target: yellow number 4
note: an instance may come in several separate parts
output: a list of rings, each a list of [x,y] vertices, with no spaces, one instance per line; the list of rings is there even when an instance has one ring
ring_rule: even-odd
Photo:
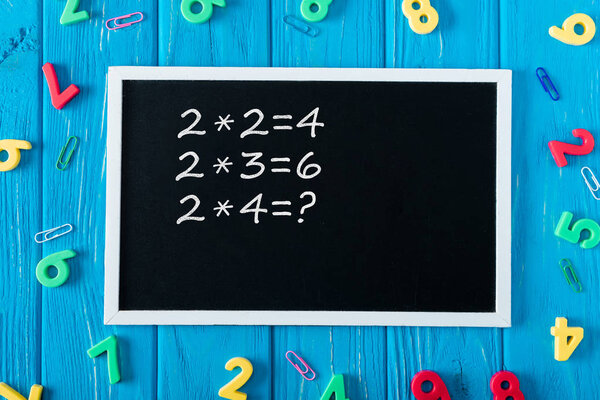
[[[562,317],[556,317],[555,326],[551,328],[551,333],[555,338],[555,359],[558,361],[567,361],[584,337],[584,329],[580,327],[567,327],[567,319]]]

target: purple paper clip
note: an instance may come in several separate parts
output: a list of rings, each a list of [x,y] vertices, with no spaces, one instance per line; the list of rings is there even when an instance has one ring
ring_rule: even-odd
[[[305,379],[309,381],[313,381],[316,377],[315,373],[302,358],[298,356],[295,352],[291,351],[287,351],[285,355],[286,358],[303,377]],[[304,366],[305,370],[302,370],[298,364],[290,359],[289,355],[290,353]],[[307,375],[310,371],[312,374],[312,378],[308,378]]]
[[[142,12],[135,12],[133,13],[113,18],[107,20],[105,24],[106,28],[110,30],[116,30],[124,28],[140,22],[144,19]],[[135,15],[139,15],[140,17],[139,19],[129,22],[122,24],[119,23],[119,20],[123,20],[131,17]],[[114,27],[111,27],[108,23],[113,22]]]

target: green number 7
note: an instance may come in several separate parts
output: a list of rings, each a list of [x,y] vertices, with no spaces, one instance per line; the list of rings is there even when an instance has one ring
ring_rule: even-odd
[[[580,219],[574,223],[571,229],[568,228],[571,223],[573,218],[573,214],[567,211],[563,212],[555,230],[555,235],[572,243],[577,243],[580,241],[582,232],[585,230],[589,231],[590,237],[580,242],[580,246],[585,249],[589,249],[597,246],[600,242],[600,225],[596,222],[590,219]]]

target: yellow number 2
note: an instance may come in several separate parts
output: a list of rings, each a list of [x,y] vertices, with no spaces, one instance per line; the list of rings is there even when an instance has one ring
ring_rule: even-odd
[[[595,24],[592,18],[585,14],[579,13],[571,16],[565,20],[561,28],[553,25],[549,30],[549,35],[554,38],[566,44],[578,46],[586,44],[592,40],[595,35]],[[579,34],[575,32],[575,27],[578,25],[583,28],[583,33]]]
[[[6,399],[11,400],[26,400],[24,396],[23,396],[15,390],[3,382],[0,385],[0,396]],[[33,385],[31,388],[28,400],[40,400],[42,395],[43,387],[40,385]]]
[[[403,0],[402,7],[403,13],[408,20],[411,28],[415,33],[423,35],[431,33],[437,26],[439,21],[439,17],[437,12],[431,5],[429,0]]]
[[[231,371],[237,367],[241,368],[241,372],[228,383],[219,390],[218,394],[220,397],[232,400],[246,400],[247,394],[236,391],[240,388],[249,380],[253,372],[253,367],[249,360],[241,357],[236,357],[231,359],[226,363],[225,368],[226,370]]]

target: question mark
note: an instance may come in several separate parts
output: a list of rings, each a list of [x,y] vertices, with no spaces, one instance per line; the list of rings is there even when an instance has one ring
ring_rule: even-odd
[[[308,195],[312,197],[312,201],[302,207],[300,211],[300,215],[303,215],[305,210],[315,205],[316,203],[316,194],[310,191],[306,191],[300,195],[300,199],[301,199]],[[304,221],[303,218],[299,218],[297,223],[301,223]]]

